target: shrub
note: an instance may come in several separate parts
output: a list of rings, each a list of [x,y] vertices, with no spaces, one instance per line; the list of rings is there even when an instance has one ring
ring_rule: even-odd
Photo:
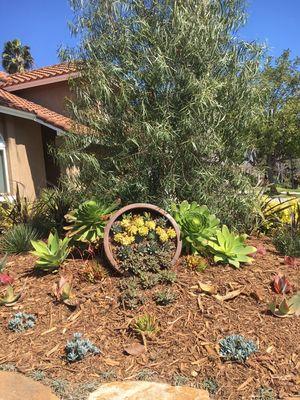
[[[173,204],[171,208],[174,217],[181,229],[181,234],[183,242],[183,245],[187,252],[195,253],[202,250],[204,246],[203,240],[213,238],[220,224],[220,220],[215,215],[210,213],[206,205],[200,206],[195,202],[189,203],[187,201],[183,201],[180,205]]]
[[[249,356],[253,353],[258,351],[257,345],[251,340],[246,340],[243,336],[239,335],[230,335],[219,341],[220,348],[219,352],[221,357],[228,361],[234,361],[245,362]]]
[[[21,224],[14,226],[10,229],[1,237],[0,246],[0,252],[11,254],[17,254],[31,250],[32,246],[31,241],[38,239],[39,236],[37,231],[29,225],[25,224]]]
[[[37,242],[33,241],[31,242],[33,247],[34,247],[35,251],[32,251],[32,254],[40,258],[37,259],[35,268],[38,270],[49,272],[57,270],[61,264],[65,261],[70,251],[69,245],[70,239],[68,238],[60,239],[56,231],[53,235],[51,232],[48,238],[47,244],[42,241]]]
[[[300,257],[300,229],[295,227],[286,225],[281,228],[274,233],[273,239],[273,243],[277,251],[282,254],[294,257]]]
[[[81,360],[89,355],[95,355],[100,353],[100,350],[92,343],[87,339],[83,339],[81,333],[75,333],[72,340],[67,342],[67,344],[65,348],[66,356],[66,357],[69,362],[73,362]]]
[[[35,326],[36,318],[33,314],[29,314],[21,312],[19,312],[14,315],[14,317],[9,320],[8,324],[8,328],[14,332],[22,332],[29,329],[34,327]]]

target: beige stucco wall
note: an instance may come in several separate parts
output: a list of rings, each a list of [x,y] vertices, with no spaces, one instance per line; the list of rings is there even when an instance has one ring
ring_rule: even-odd
[[[50,84],[38,86],[17,91],[12,92],[15,94],[26,99],[34,102],[60,114],[67,115],[67,112],[65,106],[65,99],[71,97],[70,88],[69,90],[68,81],[64,81],[60,82]]]
[[[45,166],[41,130],[41,126],[35,122],[14,116],[0,114],[0,127],[6,143],[7,149],[7,156],[9,177],[10,193],[15,195],[18,184],[21,196],[25,196],[32,201],[39,193],[42,188],[46,186],[46,181]]]

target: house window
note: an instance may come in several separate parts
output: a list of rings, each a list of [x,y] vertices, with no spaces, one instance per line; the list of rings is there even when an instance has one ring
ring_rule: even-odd
[[[7,169],[6,152],[5,143],[3,138],[0,133],[0,195],[1,193],[3,194],[8,192],[8,180]]]

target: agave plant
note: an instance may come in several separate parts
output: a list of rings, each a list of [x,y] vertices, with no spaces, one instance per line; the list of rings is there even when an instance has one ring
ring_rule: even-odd
[[[17,295],[14,291],[14,288],[10,285],[9,285],[6,290],[6,291],[5,295],[1,298],[0,299],[0,305],[11,306],[12,306],[20,299],[21,295],[21,293],[17,293]]]
[[[195,253],[202,250],[205,245],[205,240],[210,239],[214,236],[219,227],[220,221],[215,215],[210,213],[206,205],[200,206],[196,202],[188,203],[187,201],[183,201],[180,205],[172,204],[171,208],[172,213],[176,221],[179,225],[181,229],[181,234],[184,246],[187,252]]]
[[[91,200],[83,203],[76,209],[70,213],[65,216],[66,220],[71,224],[64,229],[68,231],[67,236],[72,239],[76,241],[87,243],[96,244],[99,240],[103,238],[104,234],[104,228],[109,217],[111,212],[118,206],[115,203],[109,206],[105,205],[97,200]]]
[[[31,241],[32,245],[36,251],[30,252],[34,255],[38,257],[35,268],[42,271],[51,272],[56,271],[63,262],[67,257],[70,251],[69,243],[71,239],[66,237],[64,239],[60,239],[56,230],[54,234],[50,233],[48,239],[47,243],[40,241]]]
[[[65,277],[62,276],[59,281],[59,282],[55,283],[53,287],[53,293],[57,300],[62,302],[69,306],[74,306],[74,308],[77,304],[77,302],[75,296],[73,293],[73,283],[72,279],[68,281]]]
[[[247,246],[245,243],[245,235],[235,235],[234,233],[230,232],[227,226],[223,225],[222,229],[216,232],[216,238],[212,240],[207,240],[206,244],[208,248],[214,255],[214,261],[217,262],[228,263],[232,265],[236,268],[239,268],[241,262],[244,263],[250,263],[254,260],[250,255],[256,252],[256,248],[252,246]]]

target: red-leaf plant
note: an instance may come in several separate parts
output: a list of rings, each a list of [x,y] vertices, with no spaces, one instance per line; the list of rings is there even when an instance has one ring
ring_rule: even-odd
[[[288,279],[287,280],[286,276],[279,273],[275,275],[273,279],[273,288],[276,293],[281,294],[286,294],[291,292],[292,290],[292,286]]]

